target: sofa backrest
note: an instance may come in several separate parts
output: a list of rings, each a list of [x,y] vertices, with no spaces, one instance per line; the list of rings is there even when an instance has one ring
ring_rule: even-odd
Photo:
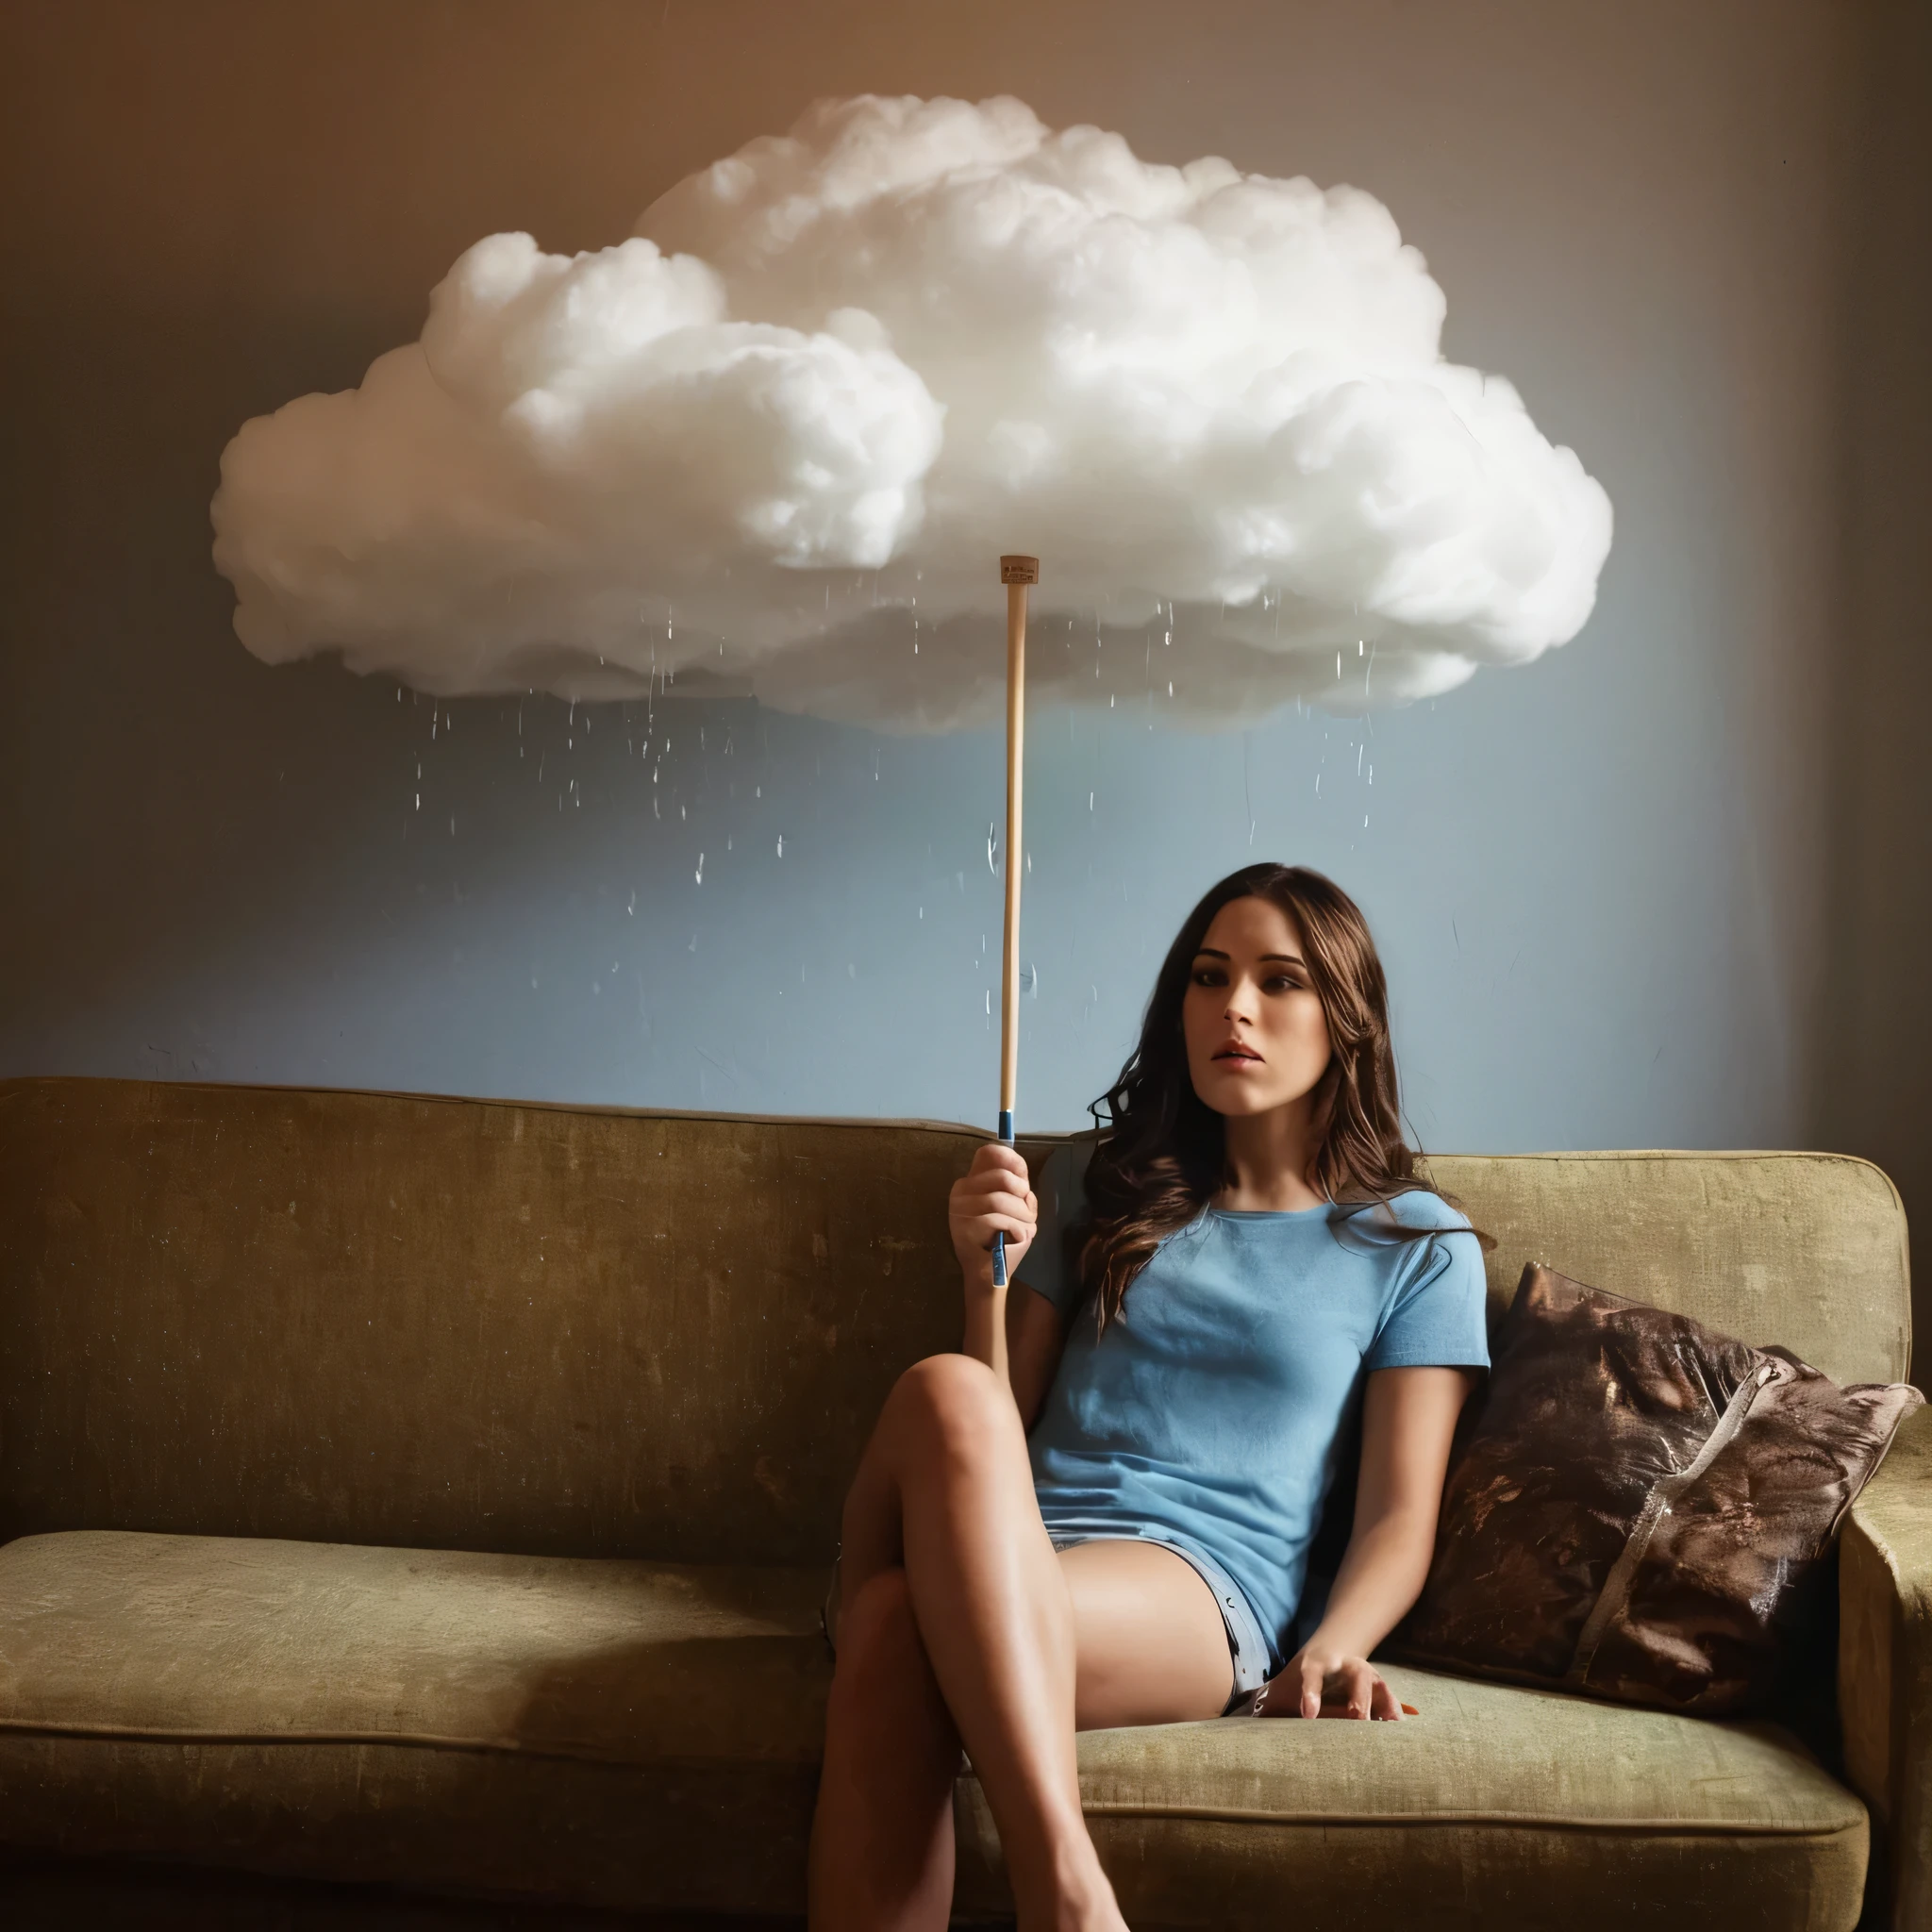
[[[965,1126],[632,1112],[373,1093],[74,1079],[0,1081],[0,1537],[61,1527],[115,1527],[706,1561],[828,1559],[842,1492],[882,1396],[904,1365],[958,1341],[959,1288],[944,1225],[944,1195],[982,1135]],[[1765,1341],[1782,1341],[1842,1380],[1897,1377],[1909,1348],[1903,1214],[1882,1174],[1835,1157],[1605,1155],[1436,1159],[1436,1175],[1499,1241],[1491,1277],[1500,1298],[1528,1258]]]

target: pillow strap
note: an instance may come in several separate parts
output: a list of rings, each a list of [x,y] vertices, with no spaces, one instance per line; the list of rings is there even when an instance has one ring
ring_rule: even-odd
[[[1681,1470],[1659,1479],[1649,1491],[1624,1548],[1606,1579],[1596,1602],[1579,1636],[1573,1659],[1563,1682],[1571,1690],[1583,1690],[1600,1642],[1613,1621],[1625,1607],[1634,1581],[1661,1517],[1707,1471],[1742,1427],[1757,1398],[1770,1383],[1783,1379],[1790,1371],[1775,1357],[1762,1361],[1750,1376],[1740,1383],[1695,1457]]]

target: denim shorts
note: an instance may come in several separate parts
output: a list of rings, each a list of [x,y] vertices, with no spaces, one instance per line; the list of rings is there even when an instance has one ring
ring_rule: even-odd
[[[1204,1554],[1166,1540],[1129,1532],[1112,1536],[1089,1532],[1049,1533],[1057,1553],[1088,1542],[1106,1541],[1147,1541],[1173,1552],[1195,1570],[1213,1593],[1222,1615],[1230,1655],[1233,1683],[1227,1708],[1262,1684],[1269,1675],[1271,1648],[1267,1636],[1241,1591],[1221,1567]]]

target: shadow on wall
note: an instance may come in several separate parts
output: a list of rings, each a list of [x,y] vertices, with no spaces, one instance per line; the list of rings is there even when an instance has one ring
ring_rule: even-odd
[[[1878,0],[1873,8],[1865,110],[1857,120],[1846,401],[1850,434],[1843,568],[1851,672],[1839,682],[1838,824],[1831,901],[1831,1037],[1819,1137],[1827,1144],[1865,1154],[1893,1175],[1924,1245],[1932,1226],[1932,497],[1924,457],[1932,440],[1932,10],[1917,0]],[[1923,1382],[1932,1339],[1932,1268],[1921,1268],[1916,1302],[1916,1378]]]

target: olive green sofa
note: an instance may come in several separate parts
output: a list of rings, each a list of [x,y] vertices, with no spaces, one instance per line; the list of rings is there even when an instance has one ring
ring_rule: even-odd
[[[123,1900],[247,1885],[258,1902],[285,1885],[303,1911],[251,1923],[375,1923],[375,1900],[420,1894],[519,1901],[518,1925],[584,1910],[796,1918],[829,1665],[816,1620],[842,1491],[878,1402],[905,1364],[955,1342],[959,1317],[942,1202],[978,1137],[965,1126],[637,1113],[370,1093],[22,1078],[0,1089],[0,1898]],[[1815,1660],[1813,1705],[1782,1723],[1713,1724],[1391,1667],[1419,1718],[1398,1726],[1230,1721],[1085,1735],[1079,1758],[1094,1836],[1136,1928],[1728,1925],[1779,1928],[1932,1924],[1932,1410],[1915,1417],[1844,1530],[1840,1652]],[[1905,1224],[1886,1177],[1857,1160],[1802,1154],[1441,1157],[1434,1173],[1498,1239],[1491,1285],[1500,1299],[1527,1258],[1800,1353],[1840,1380],[1900,1377],[1909,1352]],[[1008,1902],[991,1818],[970,1777],[958,1792],[960,1915],[997,1918]]]

